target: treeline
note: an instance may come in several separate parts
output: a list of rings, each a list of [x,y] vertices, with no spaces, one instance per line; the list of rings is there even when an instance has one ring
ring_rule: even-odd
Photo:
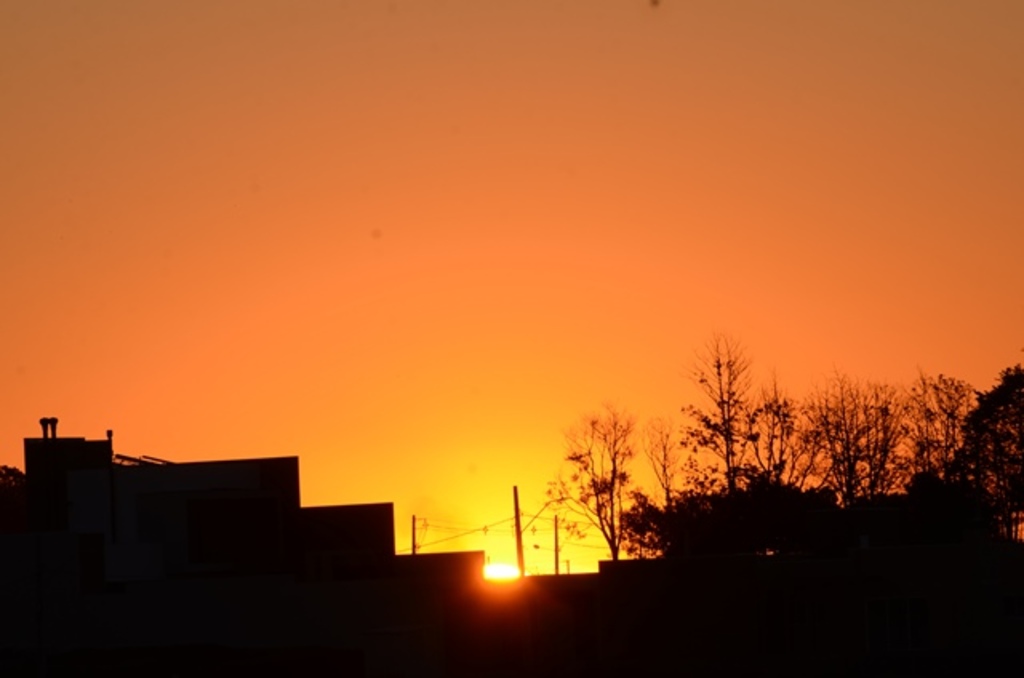
[[[1018,540],[1024,503],[1024,369],[1019,364],[1004,370],[991,390],[979,391],[956,377],[920,375],[910,386],[860,380],[838,372],[801,400],[788,395],[775,379],[755,385],[745,348],[731,337],[714,336],[698,356],[691,374],[702,399],[681,408],[682,421],[652,420],[641,426],[629,412],[610,406],[583,417],[565,433],[568,474],[552,483],[549,493],[580,526],[593,526],[602,533],[612,556],[654,557],[707,553],[796,553],[848,547],[851,539],[870,533],[895,535],[901,542],[936,543],[983,537],[1006,540]],[[657,489],[639,487],[633,475],[637,463],[648,463],[656,479]]]

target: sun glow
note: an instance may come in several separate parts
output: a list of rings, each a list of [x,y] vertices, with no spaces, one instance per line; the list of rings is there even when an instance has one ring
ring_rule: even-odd
[[[487,563],[484,567],[484,578],[491,581],[508,581],[517,579],[521,576],[517,566],[504,563]]]

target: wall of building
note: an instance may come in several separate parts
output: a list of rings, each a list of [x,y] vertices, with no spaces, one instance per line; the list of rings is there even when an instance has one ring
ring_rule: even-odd
[[[71,470],[67,471],[67,528],[75,533],[102,533],[107,545],[107,576],[112,581],[128,581],[222,571],[257,572],[279,571],[290,567],[298,502],[298,460],[294,457],[160,465],[120,466]]]

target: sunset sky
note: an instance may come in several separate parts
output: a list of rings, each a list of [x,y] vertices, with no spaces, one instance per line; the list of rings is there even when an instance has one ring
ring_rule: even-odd
[[[39,417],[60,417],[59,434],[100,438],[113,428],[116,452],[180,460],[299,455],[304,505],[394,501],[398,548],[408,547],[411,514],[428,519],[426,542],[511,517],[513,484],[531,516],[560,467],[564,429],[588,411],[612,401],[641,417],[673,416],[697,395],[686,376],[696,350],[716,331],[743,341],[761,377],[774,371],[793,394],[802,395],[834,370],[904,384],[921,371],[950,374],[987,389],[1002,369],[1024,359],[1024,3],[1019,0],[660,0],[286,0],[176,2],[4,0],[0,13],[0,463],[22,466],[21,438],[39,435]],[[493,560],[515,560],[507,525],[434,548],[484,549]],[[551,571],[550,526],[527,541],[528,570]],[[565,549],[574,571],[592,568],[603,550],[579,545]]]

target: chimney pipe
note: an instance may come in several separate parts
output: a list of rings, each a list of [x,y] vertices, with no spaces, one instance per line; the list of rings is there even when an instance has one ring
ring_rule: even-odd
[[[49,418],[43,417],[45,418],[40,418],[39,422],[41,426],[42,430],[42,438],[46,439],[48,436],[49,422]]]

